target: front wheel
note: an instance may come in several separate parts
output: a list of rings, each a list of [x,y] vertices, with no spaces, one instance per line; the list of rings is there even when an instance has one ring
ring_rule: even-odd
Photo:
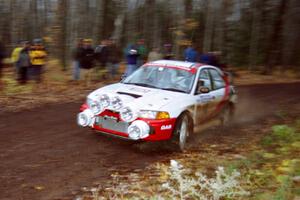
[[[187,139],[188,137],[191,133],[191,124],[189,116],[186,114],[182,114],[178,120],[178,121],[176,124],[175,131],[174,129],[173,136],[173,140],[176,144],[177,148],[179,148],[180,151],[184,151],[186,149]]]

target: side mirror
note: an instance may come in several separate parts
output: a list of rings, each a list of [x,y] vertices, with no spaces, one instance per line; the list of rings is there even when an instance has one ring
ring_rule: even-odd
[[[202,86],[201,86],[198,91],[198,93],[205,94],[205,93],[209,93],[210,91],[208,87]]]
[[[209,88],[204,86],[204,84],[205,84],[203,80],[198,80],[197,89],[196,90],[196,94],[200,94],[209,93],[210,92]]]
[[[120,80],[121,82],[125,80],[126,76],[127,77],[125,73],[121,75]]]

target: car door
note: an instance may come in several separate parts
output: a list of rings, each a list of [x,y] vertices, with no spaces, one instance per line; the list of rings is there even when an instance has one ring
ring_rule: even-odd
[[[227,90],[226,88],[227,86],[223,78],[222,74],[218,70],[211,68],[208,70],[212,81],[212,89],[210,93],[214,97],[212,101],[210,102],[211,104],[211,110],[210,117],[214,117],[215,116],[221,111],[224,104],[224,100],[226,100],[226,96]]]
[[[211,94],[211,92],[205,93],[200,93],[202,92],[196,90],[201,87],[205,87],[209,89],[210,92],[213,89],[212,84],[211,76],[210,75],[208,69],[204,68],[203,70],[202,68],[199,74],[199,77],[197,81],[197,85],[195,93],[195,98],[196,100],[194,113],[195,117],[195,119],[194,119],[197,125],[200,124],[206,120],[209,116],[212,111],[211,103],[210,103],[214,97]]]

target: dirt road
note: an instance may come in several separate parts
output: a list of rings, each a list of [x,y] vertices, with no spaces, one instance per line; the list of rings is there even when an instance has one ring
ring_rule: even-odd
[[[169,156],[173,153],[163,150],[147,152],[140,151],[136,146],[129,142],[92,133],[86,129],[82,129],[77,126],[75,119],[81,102],[73,103],[49,105],[17,113],[0,113],[0,200],[13,199],[39,200],[44,199],[59,199],[70,197],[83,186],[94,184],[100,184],[104,183],[110,179],[110,174],[115,171],[129,171],[137,169],[143,169],[148,165],[158,160],[162,160]],[[249,123],[256,123],[261,119],[274,114],[282,109],[292,108],[299,105],[300,99],[300,83],[295,83],[291,84],[281,84],[244,86],[238,88],[239,95],[238,118],[238,123],[244,123],[244,127]]]

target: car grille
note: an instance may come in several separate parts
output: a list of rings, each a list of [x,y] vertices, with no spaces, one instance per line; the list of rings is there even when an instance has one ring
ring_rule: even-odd
[[[99,126],[105,129],[111,130],[124,133],[127,133],[127,131],[129,124],[125,122],[119,121],[114,117],[106,116],[100,116],[96,117],[95,125]]]

